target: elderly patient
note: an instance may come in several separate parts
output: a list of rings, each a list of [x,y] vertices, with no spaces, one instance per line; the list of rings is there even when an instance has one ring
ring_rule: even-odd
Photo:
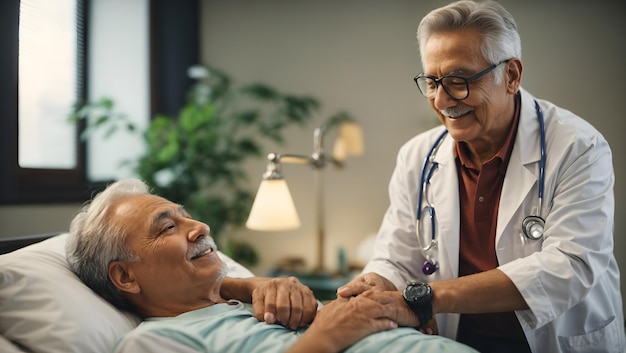
[[[76,215],[72,222],[67,247],[67,255],[71,269],[93,290],[118,308],[136,313],[146,320],[118,344],[115,352],[310,352],[338,352],[346,348],[348,352],[389,352],[446,351],[463,352],[472,350],[451,340],[423,334],[413,328],[397,326],[417,326],[417,319],[411,310],[394,302],[402,299],[390,292],[372,291],[354,298],[341,298],[329,303],[317,313],[317,303],[310,290],[293,278],[262,278],[236,279],[226,277],[228,267],[219,259],[208,225],[191,218],[182,206],[150,193],[144,183],[134,178],[117,182],[99,194]]]

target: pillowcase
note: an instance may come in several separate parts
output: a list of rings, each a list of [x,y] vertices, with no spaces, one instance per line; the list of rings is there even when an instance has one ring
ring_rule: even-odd
[[[0,352],[5,353],[24,353],[24,351],[19,348],[12,343],[7,339],[0,335]]]
[[[0,255],[0,331],[2,344],[9,344],[6,340],[35,353],[70,352],[83,353],[110,352],[121,337],[138,325],[140,319],[134,315],[118,310],[88,288],[69,270],[65,254],[65,242],[69,234],[65,233],[4,255]],[[220,257],[229,265],[229,276],[242,278],[253,276],[252,272],[219,252]]]

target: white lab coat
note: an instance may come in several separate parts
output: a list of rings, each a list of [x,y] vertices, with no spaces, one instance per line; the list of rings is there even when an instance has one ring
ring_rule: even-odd
[[[542,215],[546,222],[544,237],[536,242],[522,236],[521,226],[523,219],[535,212],[538,202],[538,175],[540,155],[540,130],[533,97],[521,88],[521,114],[515,143],[504,181],[497,220],[496,249],[499,267],[515,284],[531,309],[515,312],[533,352],[624,352],[626,348],[618,267],[613,252],[614,199],[613,189],[614,179],[611,151],[605,139],[595,128],[577,116],[546,101],[539,100],[545,120],[547,161],[545,171],[545,186]],[[426,253],[420,249],[430,241],[430,231],[421,236],[421,246],[416,237],[416,207],[422,163],[444,126],[439,126],[413,138],[400,149],[389,187],[390,204],[378,234],[373,257],[362,272],[376,272],[390,280],[401,290],[411,280],[431,282],[458,277],[460,216],[457,172],[453,155],[453,139],[447,135],[434,159],[440,164],[431,179],[427,197],[435,207],[438,246]],[[436,314],[440,334],[455,339],[460,314]],[[439,262],[440,270],[427,277],[421,270],[427,255]],[[431,222],[426,214],[422,219]]]

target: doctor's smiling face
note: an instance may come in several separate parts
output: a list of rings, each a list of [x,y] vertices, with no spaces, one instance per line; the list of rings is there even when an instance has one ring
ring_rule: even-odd
[[[115,202],[107,216],[113,222],[127,233],[125,243],[137,256],[139,260],[113,261],[109,266],[109,277],[116,286],[139,311],[150,316],[176,315],[212,303],[223,302],[219,294],[221,281],[228,270],[217,255],[215,243],[210,236],[210,229],[206,224],[192,219],[182,207],[163,198],[149,194],[127,196]]]
[[[513,58],[497,65],[495,69],[469,82],[469,95],[460,101],[453,98],[439,85],[434,96],[428,100],[441,121],[455,140],[466,142],[472,153],[483,156],[496,152],[502,144],[513,120],[514,108],[514,96],[519,89],[522,67],[519,59]],[[437,32],[430,36],[425,44],[422,54],[425,75],[436,77],[452,75],[469,78],[489,68],[492,64],[485,59],[481,51],[482,32],[474,28],[467,28],[462,30]],[[495,81],[495,71],[504,69],[502,82]]]

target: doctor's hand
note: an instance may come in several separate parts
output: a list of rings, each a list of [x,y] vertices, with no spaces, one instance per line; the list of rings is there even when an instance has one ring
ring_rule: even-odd
[[[358,295],[368,290],[387,291],[397,291],[397,289],[393,283],[385,278],[373,272],[357,277],[337,290],[337,296],[345,298]]]
[[[310,289],[298,281],[295,277],[280,278],[255,277],[240,279],[226,277],[223,281],[220,294],[225,298],[237,299],[244,302],[252,303],[255,317],[260,321],[264,321],[270,324],[278,324],[294,330],[307,325],[311,323],[317,314],[317,301]]]

